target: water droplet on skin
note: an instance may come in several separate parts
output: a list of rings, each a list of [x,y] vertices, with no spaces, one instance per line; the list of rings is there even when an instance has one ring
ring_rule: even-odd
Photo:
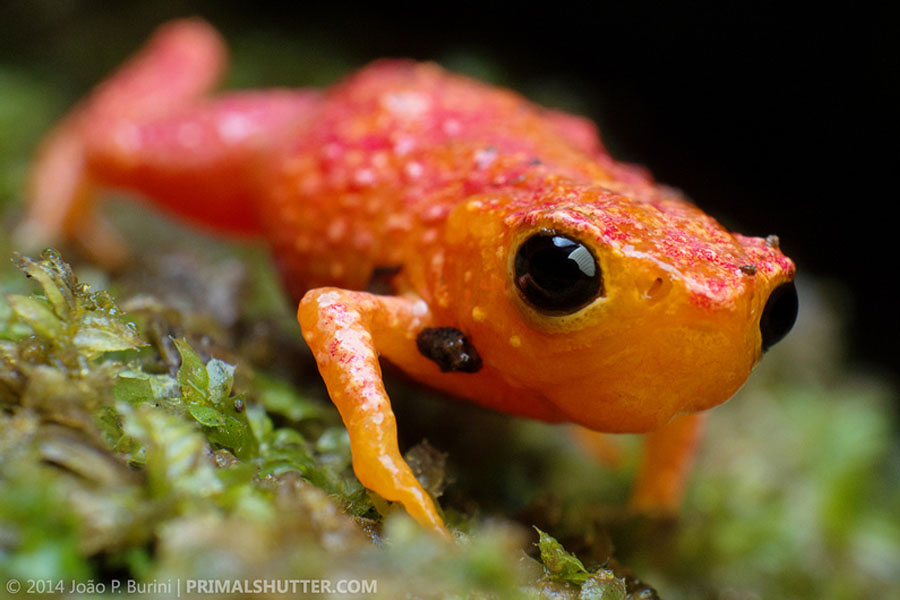
[[[409,136],[402,136],[395,142],[394,147],[394,151],[398,156],[402,156],[409,153],[414,149],[416,144],[415,139]]]
[[[479,170],[483,170],[489,167],[494,161],[496,159],[497,153],[495,149],[491,148],[476,151],[474,155],[476,166]]]
[[[396,213],[389,216],[386,220],[385,225],[385,229],[392,232],[405,231],[410,231],[412,228],[411,216],[407,214],[402,214]]]
[[[442,128],[445,134],[452,136],[457,134],[460,132],[461,128],[460,122],[454,119],[449,119],[442,124]]]
[[[330,242],[339,242],[345,235],[348,228],[346,219],[337,219],[331,223],[328,227],[326,235]]]
[[[379,151],[374,154],[372,158],[372,162],[373,166],[379,169],[383,169],[388,165],[388,160],[387,153],[383,151]]]
[[[438,237],[438,233],[437,229],[433,228],[428,228],[422,235],[421,239],[424,244],[432,244],[436,241]]]
[[[369,185],[373,184],[376,180],[375,172],[371,169],[359,169],[354,174],[354,180],[357,184],[362,185]]]
[[[236,143],[252,135],[258,129],[251,120],[240,114],[229,114],[220,121],[218,128],[220,139],[226,143]]]
[[[414,119],[419,117],[431,106],[428,98],[422,94],[415,92],[406,91],[402,92],[391,93],[384,96],[381,103],[383,107],[396,116],[405,119]]]
[[[423,174],[424,170],[423,166],[417,162],[409,162],[405,167],[405,171],[408,176],[413,179],[417,179]]]

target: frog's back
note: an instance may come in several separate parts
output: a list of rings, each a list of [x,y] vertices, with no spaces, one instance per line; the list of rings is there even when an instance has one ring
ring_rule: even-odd
[[[605,156],[590,122],[537,107],[516,94],[448,73],[435,65],[401,61],[380,61],[330,89],[309,125],[288,140],[265,178],[266,200],[261,207],[269,239],[292,293],[297,296],[313,287],[332,285],[360,289],[368,284],[375,268],[402,266],[408,259],[409,238],[438,235],[439,228],[453,207],[471,195],[495,188],[521,185],[535,169],[573,180],[608,180],[614,177],[596,159]]]

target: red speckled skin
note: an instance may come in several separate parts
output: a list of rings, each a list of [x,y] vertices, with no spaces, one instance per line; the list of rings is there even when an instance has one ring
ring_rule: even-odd
[[[257,236],[268,241],[291,295],[302,300],[297,317],[351,436],[356,471],[363,483],[389,499],[398,500],[423,524],[444,531],[436,509],[398,453],[392,412],[381,382],[379,356],[391,361],[422,382],[495,409],[554,422],[571,421],[606,432],[662,430],[652,445],[633,501],[637,507],[670,507],[676,501],[683,469],[696,436],[698,419],[685,416],[726,401],[744,381],[760,355],[759,316],[772,289],[794,277],[794,266],[771,241],[732,234],[674,190],[655,183],[643,169],[617,163],[605,152],[591,122],[533,105],[517,94],[449,73],[434,65],[392,60],[375,63],[323,92],[284,90],[236,93],[211,100],[203,97],[225,62],[219,37],[204,23],[183,20],[163,27],[145,49],[79,107],[48,137],[33,173],[27,235],[77,237],[102,260],[115,261],[122,249],[91,211],[90,192],[97,183],[140,191],[171,212],[220,231]],[[605,295],[572,315],[543,315],[522,301],[510,275],[516,248],[528,236],[544,229],[566,234],[592,248],[603,274]],[[464,332],[484,360],[478,373],[445,373],[416,350],[415,337],[425,327],[454,327]],[[399,267],[390,297],[363,292],[378,267]]]

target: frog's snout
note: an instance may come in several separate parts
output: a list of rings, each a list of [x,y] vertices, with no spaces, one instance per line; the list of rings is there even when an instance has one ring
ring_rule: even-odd
[[[759,324],[762,342],[761,347],[764,352],[785,337],[791,330],[796,320],[799,306],[796,288],[792,280],[781,284],[772,291],[765,305]]]

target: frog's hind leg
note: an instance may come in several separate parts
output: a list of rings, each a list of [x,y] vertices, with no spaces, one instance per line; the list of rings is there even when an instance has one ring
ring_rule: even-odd
[[[171,214],[212,230],[242,236],[254,236],[262,233],[257,210],[259,171],[268,150],[294,128],[302,126],[313,107],[318,105],[319,93],[312,91],[269,90],[258,92],[235,92],[185,108],[167,116],[139,122],[123,122],[107,129],[90,131],[86,134],[87,165],[90,176],[104,185],[138,192]]]
[[[72,110],[46,137],[40,147],[30,173],[27,192],[29,213],[16,233],[20,246],[30,249],[66,238],[80,238],[89,252],[108,263],[115,263],[123,258],[125,247],[117,235],[94,216],[92,198],[93,182],[87,162],[87,131],[109,128],[111,124],[144,115],[164,113],[202,94],[213,85],[223,68],[225,59],[224,45],[215,31],[203,22],[192,20],[172,23],[161,28],[148,45],[108,80],[96,88],[88,98]]]
[[[96,187],[115,187],[141,193],[172,213],[222,232],[251,235],[260,230],[251,193],[254,159],[292,124],[303,120],[317,103],[316,92],[282,91],[235,93],[209,101],[202,97],[217,81],[225,63],[224,43],[209,25],[194,19],[164,25],[135,57],[101,85],[49,134],[42,145],[30,175],[27,218],[17,233],[22,245],[34,247],[65,238],[73,239],[97,260],[112,267],[125,257],[125,246],[94,212],[93,194]]]

